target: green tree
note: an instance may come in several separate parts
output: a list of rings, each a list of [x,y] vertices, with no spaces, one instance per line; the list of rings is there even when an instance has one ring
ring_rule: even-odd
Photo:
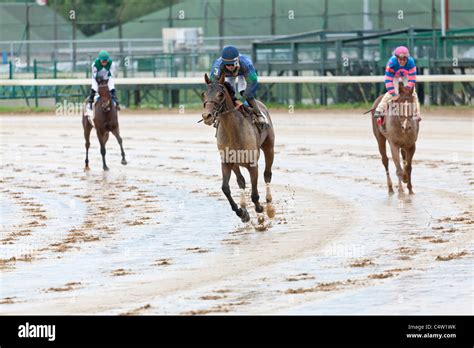
[[[105,1],[93,0],[49,0],[48,5],[66,19],[70,20],[71,11],[74,11],[74,13],[78,29],[87,36],[109,29],[118,25],[166,7],[178,1],[174,0],[109,0]]]

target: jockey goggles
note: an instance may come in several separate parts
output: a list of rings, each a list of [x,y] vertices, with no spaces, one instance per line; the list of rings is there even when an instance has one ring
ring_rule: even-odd
[[[228,65],[239,66],[239,57],[236,57],[232,59],[226,59],[222,58],[223,61],[225,65]]]

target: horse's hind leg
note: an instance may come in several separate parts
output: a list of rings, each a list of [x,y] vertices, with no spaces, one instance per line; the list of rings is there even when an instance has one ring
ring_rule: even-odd
[[[113,134],[116,138],[119,144],[121,151],[122,160],[121,163],[122,165],[126,165],[127,163],[126,158],[125,160],[125,155],[124,150],[122,144],[122,139],[120,135],[119,129],[117,126],[112,132]]]
[[[394,193],[392,182],[390,177],[389,168],[389,160],[386,153],[386,138],[382,136],[381,136],[377,138],[378,143],[379,151],[382,157],[382,162],[385,168],[386,173],[388,190],[390,194]]]
[[[109,169],[106,164],[105,156],[106,154],[106,150],[105,145],[107,141],[109,136],[109,132],[107,131],[103,131],[101,132],[97,131],[98,139],[99,137],[100,147],[100,151],[102,156],[103,164],[103,170],[107,171]]]
[[[256,212],[258,213],[262,213],[264,209],[263,208],[260,204],[259,202],[258,183],[258,166],[249,166],[248,169],[250,174],[251,180],[252,190],[251,197],[253,204],[254,202]]]
[[[241,218],[242,222],[248,222],[250,219],[249,215],[247,211],[239,208],[231,196],[231,192],[229,184],[231,174],[232,170],[233,164],[223,163],[221,164],[222,172],[222,190],[229,202],[233,211]]]
[[[86,151],[85,166],[84,170],[89,170],[89,163],[88,154],[90,146],[90,135],[92,128],[92,127],[87,120],[86,120],[84,124],[84,129],[85,145]]]
[[[272,203],[271,185],[272,173],[272,168],[274,157],[274,149],[273,142],[270,142],[268,138],[267,141],[263,144],[262,149],[264,153],[265,159],[265,165],[264,178],[266,185],[266,211],[269,218],[273,218],[275,215],[275,211],[274,207]]]

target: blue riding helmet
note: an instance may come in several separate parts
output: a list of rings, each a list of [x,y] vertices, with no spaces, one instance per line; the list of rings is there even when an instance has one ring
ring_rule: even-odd
[[[239,52],[237,48],[233,46],[225,46],[222,51],[221,56],[222,59],[225,65],[234,65],[234,66],[238,65],[239,61]]]

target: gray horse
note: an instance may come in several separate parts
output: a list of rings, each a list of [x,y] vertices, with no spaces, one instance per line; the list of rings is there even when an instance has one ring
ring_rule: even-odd
[[[205,124],[212,125],[218,118],[219,122],[217,133],[217,146],[221,156],[222,182],[222,189],[230,204],[233,211],[241,218],[242,222],[248,222],[250,218],[246,208],[245,189],[245,180],[240,171],[240,167],[245,167],[249,172],[251,180],[252,190],[251,197],[257,213],[262,213],[264,209],[259,203],[258,182],[258,160],[261,148],[265,157],[264,179],[266,183],[266,210],[268,217],[273,218],[275,214],[270,187],[272,175],[272,166],[274,158],[274,146],[275,136],[271,119],[265,105],[258,101],[260,110],[266,114],[270,127],[259,131],[251,116],[245,116],[238,107],[235,107],[228,89],[224,84],[225,76],[221,76],[219,80],[210,81],[206,73],[205,80],[207,87],[207,91],[203,93],[204,106],[205,112],[201,115]],[[236,174],[238,186],[241,190],[240,203],[240,209],[232,198],[229,182],[232,171]],[[259,216],[260,223],[263,216]]]

